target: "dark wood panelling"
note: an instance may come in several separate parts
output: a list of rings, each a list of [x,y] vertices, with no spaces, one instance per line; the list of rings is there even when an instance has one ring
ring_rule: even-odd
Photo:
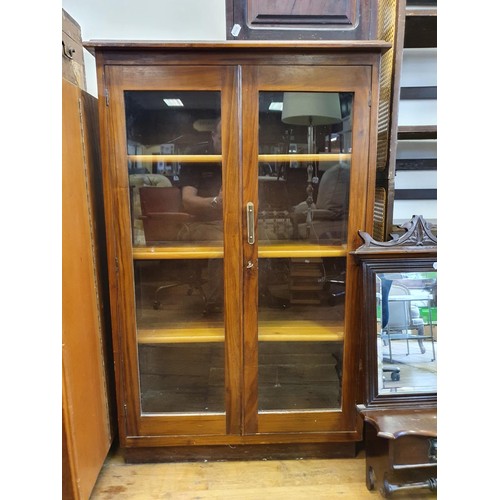
[[[437,189],[395,189],[395,200],[437,200]]]
[[[406,5],[407,3],[407,7],[418,7],[422,6],[431,7],[436,7],[437,5],[437,0],[407,0]]]
[[[400,90],[400,99],[414,100],[437,99],[437,86],[428,86],[426,87],[402,87]]]
[[[407,48],[429,48],[437,46],[437,15],[422,15],[423,12],[419,11],[412,12],[407,9],[407,14],[405,26],[404,47]]]
[[[228,40],[238,39],[243,40],[247,39],[262,40],[288,39],[317,40],[323,39],[366,40],[375,38],[377,11],[376,1],[370,0],[303,0],[299,2],[295,0],[226,0],[226,36]]]
[[[427,125],[423,126],[402,126],[398,127],[398,140],[410,140],[437,139],[437,126],[433,125]]]
[[[428,171],[437,170],[437,158],[427,159],[420,158],[416,159],[396,159],[396,171]]]

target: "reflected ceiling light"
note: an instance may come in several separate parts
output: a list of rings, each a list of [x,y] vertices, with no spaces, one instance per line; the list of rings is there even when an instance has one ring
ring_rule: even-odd
[[[163,99],[163,100],[167,106],[172,107],[182,107],[184,106],[183,102],[179,99],[171,98],[173,99],[168,98],[167,99]]]
[[[271,111],[282,111],[283,107],[283,102],[271,102],[268,109]]]

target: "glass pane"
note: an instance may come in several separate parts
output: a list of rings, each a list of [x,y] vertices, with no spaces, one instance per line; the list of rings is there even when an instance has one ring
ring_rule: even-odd
[[[215,283],[222,288],[222,259],[200,259],[176,260],[148,260],[135,262],[137,333],[139,355],[140,393],[143,412],[224,412],[224,327],[222,310],[206,310],[206,285],[211,282],[210,290],[216,289]]]
[[[347,220],[349,205],[349,192],[351,161],[351,115],[352,94],[327,93],[261,92],[259,99],[259,238],[263,240],[303,240],[320,244],[340,244],[346,242]]]
[[[333,408],[340,408],[343,352],[345,283],[345,258],[283,258],[283,259],[259,259],[259,315],[258,324],[259,346],[259,410]]]
[[[437,390],[437,365],[436,361],[437,343],[437,272],[407,272],[403,273],[376,273],[377,297],[377,319],[378,385],[380,394],[397,393],[433,392]]]
[[[125,98],[129,184],[132,238],[135,272],[136,309],[140,398],[143,412],[224,412],[223,234],[222,219],[222,163],[220,134],[221,92],[161,91],[126,91]]]
[[[222,183],[220,125],[220,92],[126,91],[125,96],[130,199],[133,242],[135,246],[167,245],[186,241],[213,242],[222,247],[222,202],[221,193]]]
[[[259,299],[258,314],[259,356],[259,410],[335,409],[341,407],[344,329],[345,267],[351,159],[351,118],[352,94],[309,92],[261,92],[259,98],[259,211],[258,226],[259,248]]]

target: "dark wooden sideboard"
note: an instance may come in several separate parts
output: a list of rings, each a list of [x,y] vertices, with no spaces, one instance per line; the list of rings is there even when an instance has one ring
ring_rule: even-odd
[[[385,498],[393,493],[403,491],[428,490],[437,491],[437,414],[436,409],[391,409],[382,411],[378,410],[362,411],[365,421],[366,481],[368,490],[378,489]]]

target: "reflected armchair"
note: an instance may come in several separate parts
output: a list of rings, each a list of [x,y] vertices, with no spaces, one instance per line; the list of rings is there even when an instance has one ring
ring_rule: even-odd
[[[144,233],[144,228],[143,221],[141,218],[142,213],[141,206],[141,202],[139,193],[139,189],[144,186],[155,187],[171,187],[172,185],[170,181],[166,176],[159,174],[152,174],[146,171],[147,172],[130,174],[129,179],[131,214],[133,225],[133,233],[134,244],[145,244]]]
[[[182,202],[180,189],[174,186],[164,187],[150,187],[144,186],[139,189],[141,208],[141,214],[140,218],[143,222],[144,228],[144,233],[146,244],[155,244],[178,240],[179,231],[183,228],[186,223],[193,220],[193,216],[187,213],[182,210]]]

